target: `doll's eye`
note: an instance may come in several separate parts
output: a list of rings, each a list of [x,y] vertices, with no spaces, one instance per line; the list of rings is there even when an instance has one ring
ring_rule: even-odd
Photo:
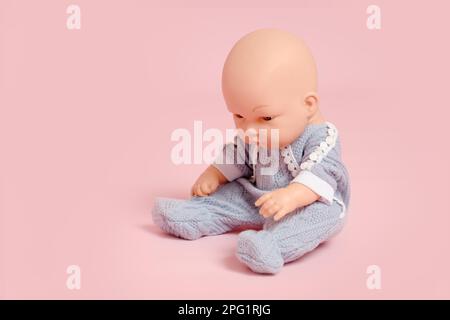
[[[265,121],[269,121],[273,119],[273,117],[269,116],[265,116],[267,117],[263,117],[261,118]]]
[[[238,114],[234,114],[235,117],[239,119],[242,119],[244,117]]]

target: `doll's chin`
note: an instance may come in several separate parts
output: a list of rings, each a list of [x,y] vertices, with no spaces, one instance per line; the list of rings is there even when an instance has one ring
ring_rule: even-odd
[[[275,145],[273,148],[272,145],[269,141],[269,143],[261,144],[257,143],[255,144],[259,147],[257,148],[261,148],[270,149],[275,148]],[[278,149],[283,149],[284,147],[290,145],[288,144],[277,144],[276,147]]]
[[[255,141],[251,142],[247,139],[245,139],[245,144],[250,145],[254,144],[255,145],[259,148],[273,149],[272,148],[273,144],[274,145],[270,140],[266,142],[262,143],[259,141]],[[281,149],[291,144],[287,142],[279,142],[276,146],[277,149]]]

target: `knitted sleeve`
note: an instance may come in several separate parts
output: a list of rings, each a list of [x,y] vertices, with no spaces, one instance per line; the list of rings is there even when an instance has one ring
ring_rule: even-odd
[[[212,164],[215,167],[226,177],[228,181],[232,181],[238,178],[243,177],[250,177],[253,172],[252,168],[249,164],[249,151],[247,146],[241,138],[237,134],[233,142],[224,145],[222,152]]]
[[[293,148],[292,153],[298,165],[294,178],[290,183],[300,183],[306,186],[320,196],[320,201],[331,204],[335,195],[339,180],[342,179],[345,172],[341,159],[340,144],[336,127],[328,122],[328,127],[321,130],[310,136],[302,152]]]

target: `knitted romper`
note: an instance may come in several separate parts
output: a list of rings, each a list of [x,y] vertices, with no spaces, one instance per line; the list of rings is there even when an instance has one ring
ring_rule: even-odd
[[[341,148],[337,129],[331,122],[307,125],[302,134],[290,145],[281,149],[281,156],[277,157],[277,170],[271,174],[263,173],[262,169],[274,164],[250,161],[248,146],[244,147],[245,153],[238,153],[238,144],[243,142],[239,138],[224,146],[224,158],[233,155],[233,162],[218,162],[212,163],[230,182],[221,186],[212,194],[204,197],[196,196],[188,200],[157,198],[152,212],[154,221],[161,229],[178,237],[191,240],[206,236],[218,235],[242,227],[249,229],[241,232],[238,237],[237,258],[255,272],[262,273],[277,273],[285,263],[295,260],[314,249],[321,243],[329,239],[341,230],[345,222],[350,196],[349,175],[341,159]],[[266,192],[286,186],[290,183],[303,183],[319,195],[320,199],[309,205],[299,208],[288,214],[278,221],[261,216],[254,202]]]

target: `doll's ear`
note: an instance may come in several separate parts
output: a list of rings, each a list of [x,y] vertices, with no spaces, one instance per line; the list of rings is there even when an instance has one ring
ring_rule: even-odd
[[[305,95],[304,100],[304,104],[311,112],[315,112],[318,107],[319,99],[319,98],[316,92],[309,92]]]

